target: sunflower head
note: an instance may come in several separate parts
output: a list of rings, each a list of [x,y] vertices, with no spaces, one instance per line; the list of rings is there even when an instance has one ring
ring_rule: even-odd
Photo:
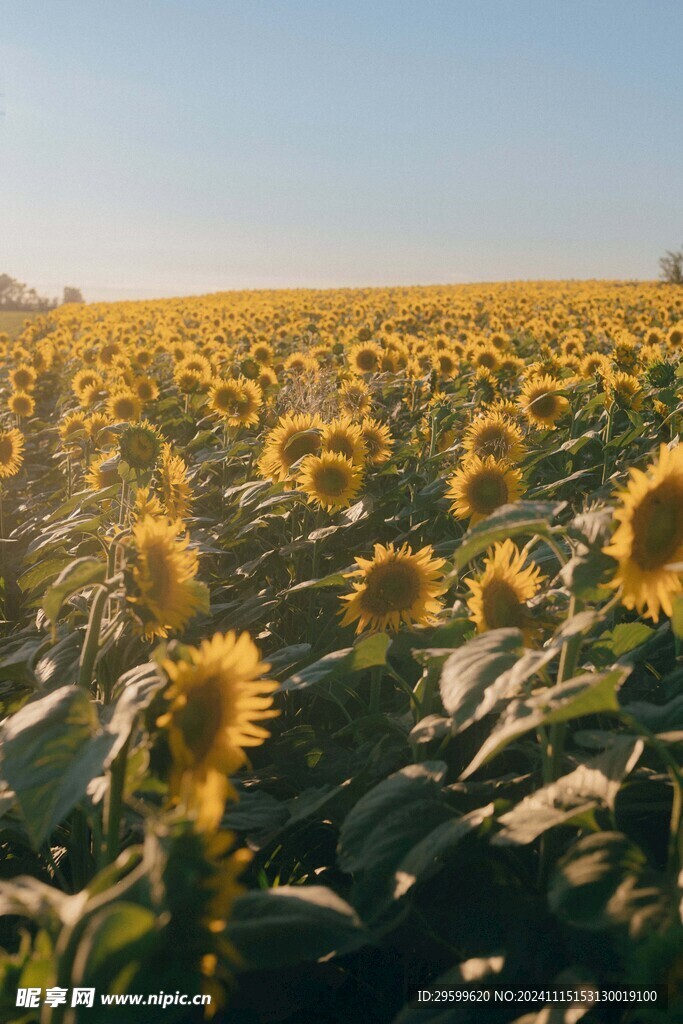
[[[388,427],[373,418],[365,418],[361,424],[361,433],[366,446],[368,463],[373,466],[382,465],[388,461],[391,455],[393,441]]]
[[[259,462],[259,468],[263,476],[278,481],[286,480],[290,475],[292,466],[305,456],[319,453],[321,446],[320,431],[323,425],[320,417],[315,414],[287,414],[281,417],[278,424],[267,435],[263,453]]]
[[[613,405],[623,409],[632,409],[636,411],[641,408],[643,399],[641,384],[636,376],[620,371],[615,371],[605,378],[605,392],[608,408]]]
[[[37,377],[35,369],[29,364],[22,364],[11,370],[9,376],[10,382],[15,390],[20,391],[29,391],[33,389],[35,385]]]
[[[139,423],[130,426],[122,432],[119,443],[121,459],[133,469],[139,471],[151,471],[156,464],[161,449],[162,441],[159,433],[155,426],[144,420]]]
[[[85,476],[85,482],[88,488],[94,491],[98,491],[121,482],[118,472],[118,459],[109,453],[103,453],[93,459]]]
[[[301,463],[298,475],[298,484],[306,494],[310,502],[330,511],[348,507],[356,496],[362,483],[363,469],[344,456],[333,452],[322,452],[320,456],[312,455],[306,456]]]
[[[500,412],[490,412],[476,418],[466,430],[463,439],[463,446],[468,455],[478,455],[481,459],[491,455],[497,459],[505,459],[511,462],[517,462],[524,455],[525,449],[521,429]]]
[[[29,417],[33,414],[35,407],[35,403],[32,397],[28,392],[16,391],[10,397],[8,403],[9,408],[19,419]]]
[[[139,621],[141,631],[148,637],[166,637],[169,631],[180,631],[197,612],[206,610],[208,604],[206,587],[194,579],[198,569],[197,552],[189,548],[189,538],[183,531],[183,523],[145,516],[136,523],[132,531],[134,553],[128,599]]]
[[[495,629],[515,627],[521,630],[529,642],[536,631],[534,623],[526,604],[537,594],[543,579],[537,566],[525,567],[525,557],[512,541],[508,540],[496,544],[485,560],[484,571],[470,583],[471,595],[467,602],[471,617],[479,632]]]
[[[191,487],[188,478],[187,466],[182,458],[174,453],[169,444],[163,444],[159,466],[159,474],[164,505],[169,516],[173,519],[182,519],[190,513],[193,499]]]
[[[134,422],[140,419],[142,408],[141,400],[134,390],[127,387],[119,387],[110,395],[107,401],[107,411],[113,422]]]
[[[646,372],[647,383],[653,388],[658,390],[671,388],[675,385],[676,379],[676,368],[674,364],[668,360],[662,359],[658,359],[648,365]]]
[[[215,829],[220,822],[226,798],[234,793],[228,777],[246,762],[245,748],[260,745],[269,735],[261,723],[279,714],[272,706],[272,695],[279,684],[263,678],[270,666],[260,661],[259,651],[247,633],[231,633],[217,634],[197,647],[185,647],[180,660],[167,659],[161,664],[171,683],[167,692],[168,710],[158,721],[158,725],[166,730],[173,759],[171,786],[173,795],[189,809],[195,811],[199,829]]]
[[[477,456],[470,456],[450,479],[447,495],[452,500],[451,511],[458,519],[470,519],[471,524],[475,524],[488,516],[499,507],[519,500],[522,493],[522,476],[520,471],[512,467],[509,462],[489,456],[482,459]]]
[[[551,376],[546,374],[539,377],[532,378],[525,383],[522,388],[519,401],[520,406],[530,423],[541,427],[550,428],[562,417],[569,407],[569,401],[560,394],[562,385]]]
[[[17,474],[23,462],[24,436],[18,429],[0,430],[0,481],[9,478]]]
[[[610,586],[621,589],[621,600],[625,607],[642,611],[658,622],[660,610],[672,615],[672,598],[683,590],[680,577],[683,560],[683,446],[670,449],[662,444],[658,459],[645,471],[631,469],[627,487],[618,493],[620,503],[613,515],[619,525],[604,553],[618,561],[618,567]]]
[[[361,428],[353,422],[349,416],[341,415],[322,428],[321,442],[323,452],[332,452],[343,456],[351,461],[356,465],[364,465],[366,458],[367,450]]]
[[[375,544],[373,559],[356,558],[357,569],[346,577],[358,580],[353,583],[354,593],[341,597],[346,606],[341,610],[343,627],[357,621],[357,633],[367,628],[374,630],[398,630],[401,624],[430,624],[442,606],[441,596],[446,590],[443,580],[444,559],[433,558],[433,549],[429,546],[415,552],[405,543],[398,551],[392,543],[387,546]]]

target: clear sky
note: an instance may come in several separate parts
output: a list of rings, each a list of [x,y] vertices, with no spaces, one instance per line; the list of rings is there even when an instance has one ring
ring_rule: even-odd
[[[51,295],[67,284],[81,287],[87,299],[148,297],[235,288],[449,282],[554,277],[656,277],[658,256],[683,242],[683,3],[676,0],[12,0],[0,0],[0,257],[0,269]]]

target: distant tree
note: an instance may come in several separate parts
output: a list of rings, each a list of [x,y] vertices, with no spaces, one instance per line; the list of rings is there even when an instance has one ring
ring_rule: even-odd
[[[57,304],[56,300],[52,300],[39,296],[34,288],[28,289],[25,285],[4,272],[0,277],[0,309],[7,311],[41,312],[54,308]]]
[[[664,283],[671,284],[683,285],[683,250],[677,251],[667,251],[666,255],[660,258],[659,262],[660,266],[660,278]]]
[[[63,291],[63,304],[74,303],[83,303],[84,299],[80,289],[72,287],[65,287]]]

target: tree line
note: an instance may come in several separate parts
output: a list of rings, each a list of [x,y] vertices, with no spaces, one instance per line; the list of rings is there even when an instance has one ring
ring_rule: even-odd
[[[40,296],[34,288],[28,288],[27,285],[13,278],[9,274],[3,273],[0,276],[0,311],[39,312],[44,312],[57,307],[60,303],[59,299]],[[62,304],[84,302],[80,289],[66,286],[63,290]]]

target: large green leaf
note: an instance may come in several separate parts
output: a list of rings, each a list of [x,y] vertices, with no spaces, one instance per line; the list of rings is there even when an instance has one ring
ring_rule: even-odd
[[[542,726],[560,723],[588,715],[603,712],[619,713],[619,706],[616,691],[630,671],[627,667],[609,672],[582,675],[535,694],[525,700],[516,700],[511,703],[464,772],[461,778],[467,778],[511,743],[532,730]]]
[[[520,502],[500,507],[484,520],[469,529],[454,553],[453,558],[455,568],[458,572],[474,558],[485,551],[495,543],[520,534],[531,535],[548,533],[552,521],[565,506],[564,502]]]
[[[339,650],[329,654],[291,676],[282,683],[280,689],[284,692],[305,689],[321,681],[329,681],[356,672],[364,671],[372,667],[385,665],[387,653],[391,642],[388,634],[378,633],[362,639],[354,647]]]
[[[94,706],[83,689],[68,685],[26,705],[5,724],[2,735],[2,764],[4,777],[15,791],[29,832],[36,846],[44,841],[56,826],[83,797],[91,780],[100,774],[114,743],[114,735],[101,731]]]
[[[74,594],[88,586],[103,582],[105,578],[106,566],[102,560],[88,557],[84,557],[74,561],[61,572],[53,584],[49,586],[44,597],[43,606],[46,616],[52,623],[56,623],[62,607],[66,600]]]
[[[246,893],[235,901],[228,927],[228,937],[238,952],[246,970],[270,970],[289,967],[335,954],[341,955],[361,946],[367,941],[367,934],[353,908],[328,888],[321,886],[285,886],[265,891],[254,891]]]

